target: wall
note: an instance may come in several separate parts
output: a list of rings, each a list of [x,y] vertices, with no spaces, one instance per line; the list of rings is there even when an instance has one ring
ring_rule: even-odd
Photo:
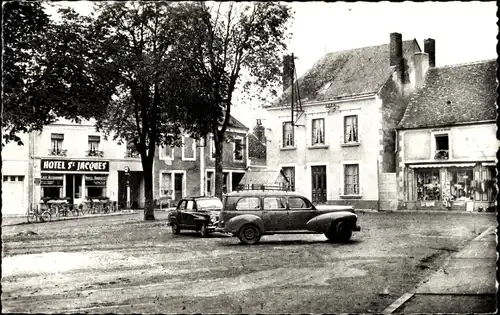
[[[329,113],[325,105],[303,106],[305,113],[298,122],[301,126],[295,127],[295,135],[296,149],[281,148],[283,122],[290,121],[290,109],[284,109],[280,108],[268,109],[269,120],[269,128],[266,133],[267,141],[267,153],[266,157],[268,169],[279,169],[286,166],[295,166],[295,175],[296,191],[297,191],[311,198],[311,166],[318,165],[326,165],[327,177],[327,199],[329,203],[350,204],[360,204],[356,199],[342,199],[339,190],[343,188],[343,165],[350,163],[359,163],[359,180],[362,195],[359,200],[366,201],[371,201],[371,203],[364,202],[361,206],[369,208],[378,207],[377,148],[378,134],[372,130],[378,130],[379,122],[372,117],[377,117],[379,102],[375,97],[361,99],[343,102],[335,102],[340,107],[335,111]],[[348,115],[358,115],[359,145],[347,146],[343,144],[344,117]],[[320,148],[311,148],[312,119],[325,117],[325,141],[327,146]]]

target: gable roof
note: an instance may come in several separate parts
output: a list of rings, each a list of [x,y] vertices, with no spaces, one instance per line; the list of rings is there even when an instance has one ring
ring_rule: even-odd
[[[382,44],[384,45],[372,46],[330,53],[323,57],[309,70],[298,80],[300,98],[302,102],[327,100],[341,97],[377,93],[381,87],[384,85],[396,67],[390,67],[390,57],[389,44]],[[412,40],[403,41],[403,57],[409,59],[413,53],[421,51],[417,41],[414,39]],[[292,88],[288,87],[279,99],[267,107],[275,107],[289,104],[291,100],[291,92]]]
[[[235,118],[231,114],[228,123],[228,127],[236,128],[240,129],[244,129],[248,131],[250,129],[247,127],[242,123]]]
[[[476,122],[496,119],[496,100],[497,94],[496,71],[497,67],[496,60],[489,60],[472,63],[441,67],[430,68],[426,76],[424,86],[412,96],[402,119],[397,128],[401,129],[452,125],[458,123]]]

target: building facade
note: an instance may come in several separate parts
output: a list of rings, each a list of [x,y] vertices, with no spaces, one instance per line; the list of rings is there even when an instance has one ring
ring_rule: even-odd
[[[294,98],[300,100],[301,108],[295,107],[293,115],[290,104],[293,88],[284,86],[286,90],[278,101],[267,107],[269,126],[267,133],[267,166],[271,169],[282,169],[296,190],[311,198],[314,203],[347,204],[364,209],[397,209],[395,134],[395,127],[402,117],[406,107],[408,95],[418,89],[429,66],[429,60],[435,60],[435,50],[434,39],[425,40],[426,53],[422,53],[416,40],[402,41],[402,34],[392,33],[388,44],[326,54],[302,77],[297,80],[298,93],[294,92]],[[291,81],[284,76],[284,83]]]
[[[127,191],[124,181],[124,170],[127,166],[131,171],[130,193],[130,201],[132,205],[139,207],[144,206],[144,182],[142,176],[142,167],[140,159],[126,144],[120,144],[116,141],[104,139],[104,134],[95,131],[95,125],[93,121],[83,121],[77,124],[65,119],[60,119],[55,123],[45,126],[42,132],[34,132],[22,135],[24,146],[19,146],[15,143],[10,143],[2,150],[3,200],[2,213],[10,215],[23,215],[27,213],[30,205],[38,205],[42,198],[52,199],[63,198],[68,198],[71,204],[78,204],[88,197],[106,197],[124,207],[127,200]]]
[[[215,192],[215,148],[213,139],[210,135],[204,140],[191,139],[188,135],[183,135],[181,146],[166,146],[158,148],[154,161],[153,188],[154,197],[159,203],[173,205],[182,198],[188,196],[213,196]],[[235,189],[249,166],[248,149],[248,133],[249,129],[233,117],[231,117],[226,133],[228,140],[223,145],[223,192],[229,192]]]
[[[441,209],[485,211],[494,207],[497,193],[496,178],[496,162],[495,155],[499,148],[496,138],[496,71],[497,65],[495,60],[435,68],[429,70],[424,87],[412,97],[405,114],[398,128],[399,149],[398,154],[399,203],[401,209]]]

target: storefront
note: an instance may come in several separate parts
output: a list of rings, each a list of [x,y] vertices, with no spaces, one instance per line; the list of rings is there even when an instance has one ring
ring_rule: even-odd
[[[107,188],[109,169],[109,161],[67,160],[57,160],[41,159],[40,164],[40,199],[52,199],[67,198],[71,204],[80,203],[86,198],[107,197]]]
[[[406,168],[407,174],[406,186],[407,208],[412,209],[462,210],[467,211],[484,211],[491,210],[495,203],[497,194],[495,165],[491,162],[483,163],[428,164],[410,165]]]

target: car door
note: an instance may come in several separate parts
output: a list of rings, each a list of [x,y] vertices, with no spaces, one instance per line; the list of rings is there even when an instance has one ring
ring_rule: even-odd
[[[183,220],[183,224],[186,228],[195,229],[196,227],[196,223],[195,218],[196,212],[194,200],[186,200],[185,203],[185,208],[183,211],[183,216],[182,214]]]
[[[183,226],[184,225],[184,221],[183,214],[185,208],[186,202],[186,200],[181,200],[178,204],[174,215],[177,221],[177,223],[179,226]]]
[[[288,216],[288,230],[306,230],[306,223],[314,216],[316,211],[313,207],[311,202],[306,198],[298,196],[293,196],[288,198],[288,209],[289,207]]]
[[[263,197],[263,220],[266,231],[280,231],[287,230],[289,224],[288,211],[286,205],[286,200],[284,197],[272,196]]]

